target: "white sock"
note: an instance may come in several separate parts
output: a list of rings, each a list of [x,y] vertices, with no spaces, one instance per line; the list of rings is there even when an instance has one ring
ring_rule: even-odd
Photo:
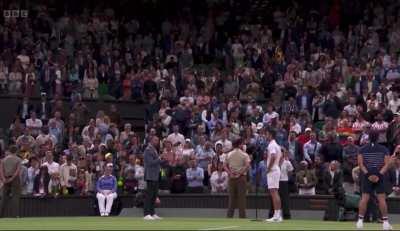
[[[274,210],[274,216],[272,217],[277,218],[281,217],[281,210]]]

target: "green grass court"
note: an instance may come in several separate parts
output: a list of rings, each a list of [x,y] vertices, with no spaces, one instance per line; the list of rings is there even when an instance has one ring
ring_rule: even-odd
[[[255,222],[248,219],[244,220],[236,219],[219,219],[173,218],[166,218],[160,221],[145,221],[140,218],[114,217],[60,217],[58,218],[45,217],[39,218],[0,219],[0,230],[62,230],[346,230],[355,229],[355,222],[331,222],[307,220],[288,220],[278,224],[262,222]],[[381,230],[381,224],[377,224],[365,223],[365,229],[372,230]],[[400,229],[400,224],[395,224],[393,228]]]

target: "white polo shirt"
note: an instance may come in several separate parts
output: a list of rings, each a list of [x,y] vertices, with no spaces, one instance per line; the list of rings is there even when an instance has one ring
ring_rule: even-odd
[[[281,147],[277,144],[275,140],[271,140],[269,143],[267,148],[268,152],[267,166],[269,166],[270,165],[271,157],[275,156],[275,159],[271,170],[280,170],[279,164],[279,160],[280,160],[282,154],[281,149]]]
[[[57,163],[53,161],[50,165],[48,162],[45,162],[41,165],[43,166],[47,166],[48,170],[48,172],[50,175],[55,173],[59,173],[60,171],[60,165]]]

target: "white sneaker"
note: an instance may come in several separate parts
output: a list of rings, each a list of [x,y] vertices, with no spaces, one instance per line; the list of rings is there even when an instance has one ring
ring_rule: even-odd
[[[363,220],[359,219],[356,224],[356,228],[359,229],[363,229]]]
[[[143,218],[143,219],[147,221],[156,220],[150,215],[148,215]]]
[[[283,221],[282,217],[271,217],[273,218],[266,219],[265,222],[268,222],[279,223]]]
[[[105,213],[100,213],[100,216],[105,216]]]
[[[385,230],[392,230],[393,228],[390,224],[389,222],[383,222],[383,224],[382,229]]]
[[[104,216],[109,216],[109,213],[104,213]]]
[[[153,217],[153,219],[158,220],[162,220],[162,218],[155,214],[151,217]]]

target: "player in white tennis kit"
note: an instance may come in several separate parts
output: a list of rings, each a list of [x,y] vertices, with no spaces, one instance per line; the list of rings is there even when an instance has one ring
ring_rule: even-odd
[[[282,154],[281,148],[275,140],[275,134],[276,134],[274,130],[268,132],[267,139],[268,137],[269,143],[267,149],[268,154],[267,163],[267,180],[268,188],[270,192],[272,199],[274,211],[274,214],[272,218],[265,220],[268,222],[282,222],[283,218],[281,212],[281,202],[280,197],[278,192],[279,188],[279,184],[281,172],[279,164]]]

